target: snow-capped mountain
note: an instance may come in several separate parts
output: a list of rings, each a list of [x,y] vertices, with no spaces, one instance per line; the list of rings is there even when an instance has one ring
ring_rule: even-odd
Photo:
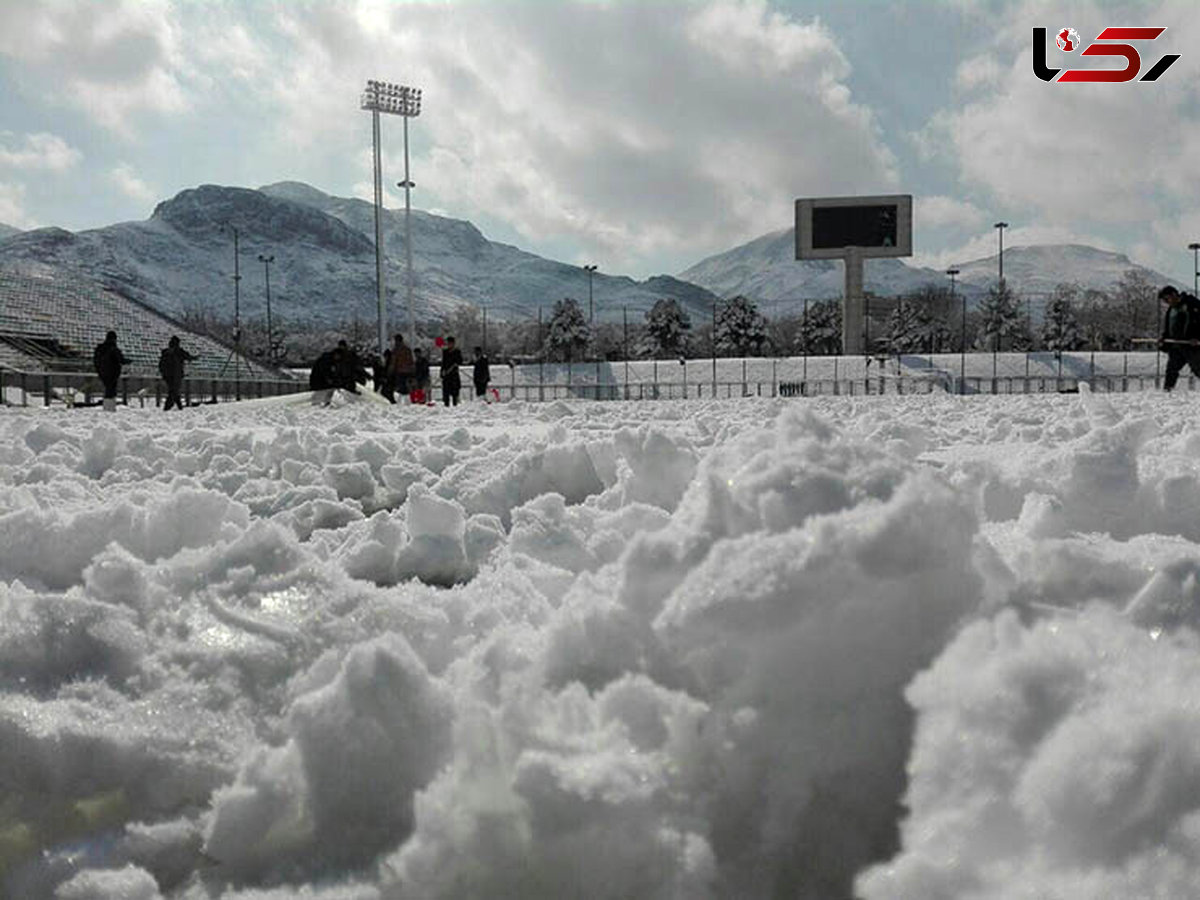
[[[840,260],[796,260],[794,229],[786,229],[765,235],[738,247],[707,258],[680,273],[678,277],[702,286],[725,298],[741,294],[761,303],[784,303],[806,299],[841,297],[844,287],[844,267]],[[864,289],[879,296],[893,296],[920,289],[927,284],[945,285],[947,276],[935,270],[913,267],[898,259],[869,259],[864,262]]]
[[[158,205],[149,219],[75,233],[49,227],[16,234],[0,243],[0,264],[32,260],[76,269],[168,314],[179,315],[187,310],[213,309],[230,316],[234,306],[234,230],[238,231],[240,277],[237,304],[242,317],[262,317],[266,300],[266,269],[259,256],[275,257],[270,269],[273,314],[332,325],[355,320],[374,324],[377,315],[373,205],[362,200],[329,196],[307,185],[287,181],[258,190],[207,185],[185,191]],[[587,308],[589,275],[582,268],[546,259],[485,238],[471,223],[412,211],[414,306],[418,320],[434,319],[465,305],[487,308],[493,319],[535,318],[541,305],[548,317],[552,304],[570,295]],[[623,306],[639,314],[663,297],[674,297],[697,312],[710,309],[714,297],[705,290],[663,275],[644,282],[596,273],[591,286],[598,319],[618,319]],[[384,210],[385,281],[395,324],[407,321],[404,211]]]
[[[843,291],[844,271],[841,260],[795,260],[794,229],[784,229],[763,236],[731,250],[710,257],[680,273],[679,277],[702,286],[725,298],[741,293],[759,302],[784,303],[795,300],[840,297]],[[1043,245],[1007,247],[1004,252],[1005,280],[1018,294],[1049,293],[1058,283],[1073,283],[1085,288],[1108,289],[1118,282],[1127,271],[1135,269],[1155,284],[1175,283],[1169,277],[1132,262],[1124,255],[1081,245]],[[947,286],[947,277],[942,271],[910,265],[899,259],[868,259],[864,265],[864,288],[878,296],[897,296],[929,285]],[[968,296],[979,296],[995,285],[998,277],[998,256],[958,263],[957,287]]]
[[[4,240],[6,238],[16,234],[21,233],[22,230],[0,222],[0,240]]]
[[[413,209],[411,215],[416,301],[424,296],[488,308],[489,315],[504,321],[536,314],[540,305],[548,316],[552,304],[566,297],[576,298],[586,310],[589,288],[587,271],[578,266],[549,260],[507,244],[488,240],[471,222],[444,217]],[[628,277],[595,272],[591,279],[592,302],[598,319],[618,319],[623,308],[640,314],[664,297],[674,298],[695,315],[710,310],[714,297],[708,290],[664,274],[640,282]],[[265,195],[309,206],[336,218],[370,238],[374,233],[374,205],[361,199],[333,197],[303,183],[282,182],[259,189]],[[382,221],[384,252],[399,266],[395,278],[388,276],[388,283],[403,304],[406,290],[404,210],[385,209]]]
[[[1077,284],[1083,288],[1108,289],[1133,269],[1153,284],[1162,285],[1170,283],[1185,287],[1174,279],[1133,262],[1123,254],[1076,244],[1020,246],[1004,249],[1004,273],[1006,282],[1020,294],[1043,294],[1052,292],[1059,283]],[[998,278],[998,254],[986,258],[955,265],[961,271],[957,277],[959,285],[985,290],[995,285]]]

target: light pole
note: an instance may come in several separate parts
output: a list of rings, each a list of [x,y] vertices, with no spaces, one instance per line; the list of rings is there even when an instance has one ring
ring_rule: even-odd
[[[1004,281],[1003,268],[1003,239],[1004,229],[1009,227],[1009,223],[1003,221],[995,223],[994,227],[998,230],[999,236],[999,260],[998,264],[999,270],[999,279],[1000,289],[1003,290]]]
[[[273,255],[269,256],[258,254],[258,260],[264,264],[266,293],[267,335],[268,339],[267,356],[268,365],[274,367],[274,352],[271,307],[269,268],[275,259]]]
[[[240,310],[240,254],[239,233],[237,227],[229,226],[234,238],[234,273],[233,277],[235,293],[235,329],[234,333],[235,389],[235,398],[240,400],[240,367],[241,345]]]
[[[384,113],[403,116],[404,122],[404,139],[406,199],[406,240],[408,226],[409,206],[408,135],[407,119],[420,114],[421,90],[376,80],[368,80],[366,89],[361,96],[360,109],[372,111],[375,219],[375,227],[379,354],[382,358],[386,348],[385,291],[383,271],[382,226],[382,181],[379,114]],[[415,343],[411,274],[411,252],[410,248],[408,309],[410,344]]]
[[[964,295],[962,303],[961,318],[960,363],[960,392],[965,394],[965,359],[966,337],[966,296]],[[961,271],[957,268],[952,267],[947,269],[946,274],[951,278],[951,304],[955,298],[955,278]]]
[[[412,259],[411,222],[411,215],[410,192],[415,186],[415,182],[408,178],[407,116],[404,120],[405,144],[405,162],[406,176],[405,180],[397,183],[397,187],[403,188],[405,192],[405,236],[406,258],[406,296],[408,316],[409,345],[415,348],[415,330],[413,304],[415,276]]]
[[[1194,242],[1188,245],[1188,249],[1193,250],[1194,256],[1194,284],[1193,293],[1200,296],[1200,243]]]
[[[590,264],[583,267],[588,274],[589,295],[589,325],[591,325],[594,319],[593,296],[593,276],[597,268],[597,264]]]

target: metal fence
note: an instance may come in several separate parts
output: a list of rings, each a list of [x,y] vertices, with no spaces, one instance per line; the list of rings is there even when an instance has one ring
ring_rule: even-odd
[[[760,397],[877,396],[927,395],[937,393],[964,395],[991,395],[1077,393],[1082,383],[1098,393],[1128,393],[1160,388],[1161,380],[1152,375],[1098,375],[1084,378],[1059,378],[1042,376],[952,377],[937,379],[908,378],[816,379],[801,381],[710,382],[693,384],[641,382],[614,384],[567,385],[555,383],[505,385],[494,388],[499,401],[515,399],[532,402],[543,402],[561,399],[634,400],[725,399]],[[1179,378],[1178,390],[1196,391],[1196,378],[1189,376]]]
[[[29,406],[38,405],[91,406],[100,404],[104,388],[96,375],[76,372],[28,372],[0,367],[0,402],[10,405]],[[186,406],[254,399],[308,391],[307,381],[276,379],[184,378],[181,396]],[[143,407],[163,405],[166,398],[166,385],[162,379],[151,376],[125,376],[119,380],[118,399],[126,405]]]
[[[1162,380],[1159,372],[1097,372],[1094,366],[1088,372],[1075,375],[1020,374],[974,375],[943,371],[874,374],[851,377],[789,378],[785,377],[671,381],[659,379],[656,367],[648,379],[588,382],[547,380],[539,370],[537,380],[517,380],[515,368],[507,382],[494,382],[488,392],[494,400],[540,402],[568,399],[611,401],[844,396],[922,395],[926,394],[991,395],[1076,393],[1082,383],[1100,393],[1127,393],[1161,388]],[[104,389],[95,374],[60,372],[28,372],[0,367],[0,403],[19,406],[94,406],[100,404]],[[239,380],[224,378],[186,378],[180,393],[186,406],[255,399],[308,392],[305,380]],[[165,382],[152,376],[129,376],[119,379],[118,399],[129,406],[160,407],[166,400]],[[1196,391],[1197,379],[1189,373],[1179,379],[1178,390]],[[432,401],[440,400],[440,385],[435,383],[430,392]]]

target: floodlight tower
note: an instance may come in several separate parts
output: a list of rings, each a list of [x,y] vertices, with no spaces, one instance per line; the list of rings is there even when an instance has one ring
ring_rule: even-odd
[[[593,307],[593,277],[598,267],[596,264],[588,264],[583,267],[588,274],[589,295],[589,326],[592,324],[594,316]]]
[[[1004,281],[1003,270],[1003,241],[1004,229],[1009,227],[1009,223],[1002,221],[995,223],[994,227],[998,230],[999,236],[998,278],[1001,290],[1003,288]]]
[[[258,260],[264,264],[266,295],[267,335],[268,339],[267,358],[269,366],[274,366],[274,351],[271,306],[270,281],[269,273],[271,263],[275,262],[275,256],[258,254]]]
[[[379,354],[382,358],[387,346],[382,246],[382,180],[380,138],[380,113],[399,115],[404,119],[405,188],[406,204],[406,230],[408,222],[410,180],[408,169],[408,118],[420,115],[421,89],[374,80],[369,80],[361,98],[360,109],[372,111],[376,261],[377,277]],[[410,345],[415,339],[410,261],[408,305]]]
[[[966,341],[966,297],[964,293],[961,314],[960,366],[960,383],[965,385],[965,363]],[[960,269],[954,267],[946,269],[946,274],[950,277],[951,283],[951,304],[955,299],[955,282],[956,276],[960,274]]]

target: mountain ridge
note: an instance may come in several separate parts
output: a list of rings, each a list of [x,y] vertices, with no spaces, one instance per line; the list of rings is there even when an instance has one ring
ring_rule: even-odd
[[[373,205],[366,200],[333,196],[301,182],[283,180],[257,189],[203,184],[160,202],[148,219],[75,232],[51,227],[0,235],[0,264],[39,263],[73,269],[173,317],[201,311],[227,318],[264,316],[268,269],[274,316],[323,327],[343,327],[355,322],[374,330],[377,314]],[[701,261],[676,275],[660,274],[639,282],[625,275],[586,272],[582,267],[541,257],[509,244],[489,240],[473,223],[412,209],[414,304],[419,322],[440,319],[464,308],[485,309],[492,321],[547,319],[554,302],[570,296],[587,310],[590,291],[597,321],[619,322],[629,313],[640,316],[662,298],[676,298],[695,320],[707,321],[717,299],[743,294],[761,304],[768,315],[784,313],[804,300],[840,297],[843,284],[842,264],[836,260],[795,261],[792,229],[775,231]],[[1110,287],[1129,269],[1140,269],[1156,284],[1172,280],[1132,263],[1123,255],[1081,245],[1039,245],[1005,249],[1005,278],[1018,291],[1052,291],[1054,284],[1080,276],[1084,287]],[[385,279],[392,328],[407,325],[408,270],[406,264],[404,210],[384,209],[382,219]],[[893,259],[866,261],[864,287],[878,296],[892,296],[947,282],[946,274]],[[995,256],[959,264],[958,288],[967,296],[978,297],[994,284],[998,261]],[[234,230],[240,253],[234,263]]]
[[[793,228],[768,233],[732,249],[708,257],[679,273],[680,278],[700,285],[724,297],[743,294],[761,303],[784,303],[801,299],[828,299],[842,296],[844,288],[843,264],[838,260],[795,260]],[[1079,244],[1015,245],[1004,250],[1005,280],[1016,293],[1051,293],[1059,282],[1075,283],[1085,288],[1110,288],[1129,270],[1138,271],[1155,284],[1180,284],[1174,279],[1133,262],[1123,254]],[[896,296],[928,286],[947,287],[950,279],[943,271],[910,265],[899,259],[867,259],[864,264],[864,290],[879,296]],[[953,265],[959,270],[955,286],[969,297],[978,298],[997,283],[999,254]]]

